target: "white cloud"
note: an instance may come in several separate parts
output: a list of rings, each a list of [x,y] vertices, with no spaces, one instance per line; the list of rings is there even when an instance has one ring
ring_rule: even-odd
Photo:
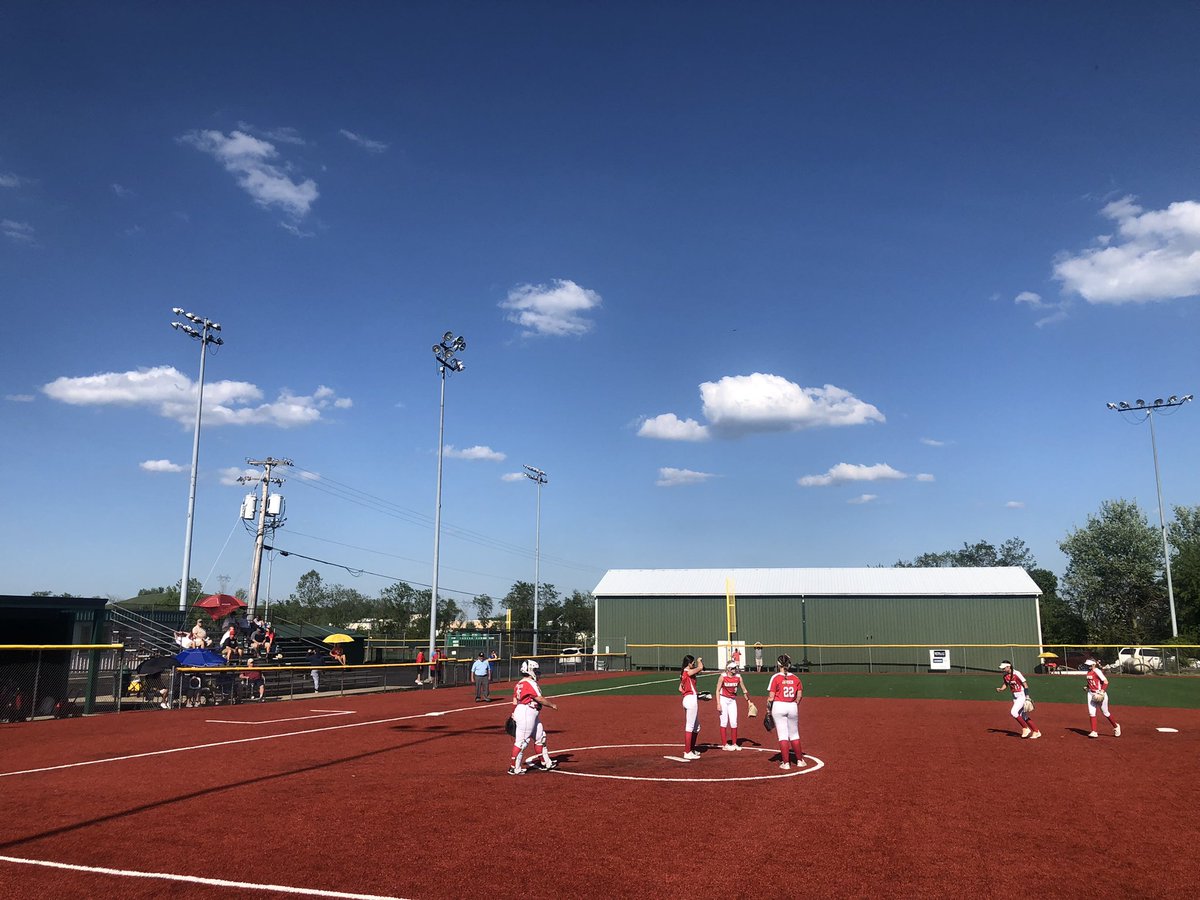
[[[915,476],[915,480],[919,482],[935,482],[935,476],[931,474],[927,473],[920,473]]]
[[[458,449],[450,445],[445,445],[443,453],[446,457],[471,460],[504,461],[506,454],[494,450],[486,446],[478,445],[462,449]]]
[[[310,481],[321,481],[321,474],[305,470],[300,470],[297,475],[301,480]]]
[[[222,468],[219,473],[219,484],[226,486],[241,486],[244,482],[239,482],[238,478],[245,478],[257,481],[263,476],[259,470],[251,468],[243,468],[234,466]]]
[[[250,195],[257,204],[267,209],[279,208],[296,220],[305,217],[319,196],[318,185],[311,179],[294,181],[286,171],[274,162],[279,155],[274,145],[244,132],[235,130],[227,136],[219,130],[191,131],[181,137],[180,141],[212,156],[229,172],[234,175],[240,187]]]
[[[511,473],[506,473],[501,476],[501,480],[507,482],[523,481],[526,477],[523,472],[509,472]]]
[[[0,233],[9,239],[19,243],[32,244],[36,242],[34,227],[28,223],[16,221],[9,219],[2,219],[0,223]]]
[[[942,447],[947,446],[949,442],[924,437],[919,440],[922,444],[933,447]]]
[[[1014,298],[1015,304],[1026,304],[1032,308],[1039,309],[1047,306],[1039,294],[1029,291],[1023,291]]]
[[[510,290],[506,299],[498,305],[503,309],[512,310],[505,316],[506,320],[521,326],[525,335],[552,336],[573,336],[586,334],[595,324],[584,316],[602,305],[602,297],[596,292],[582,287],[572,281],[555,279],[551,285],[518,285]]]
[[[672,487],[693,484],[702,483],[715,476],[713,474],[684,469],[669,467],[663,467],[659,469],[658,479],[654,484],[661,487]]]
[[[880,463],[869,466],[860,464],[838,463],[829,469],[825,474],[804,476],[798,479],[798,484],[804,487],[828,486],[852,482],[887,480],[900,480],[909,477],[905,474],[886,464]]]
[[[24,403],[33,402],[35,398],[33,395],[25,394],[9,394],[4,396],[6,400],[12,402],[19,402]]]
[[[241,132],[256,134],[275,142],[303,146],[308,145],[296,128],[284,126],[272,129],[261,129],[240,120],[237,127]]]
[[[1171,203],[1166,209],[1146,211],[1137,204],[1131,195],[1107,204],[1101,213],[1117,225],[1117,236],[1104,235],[1097,240],[1097,246],[1074,255],[1061,256],[1054,264],[1054,275],[1067,292],[1080,294],[1088,303],[1099,304],[1141,303],[1200,295],[1200,201],[1182,201]]]
[[[185,375],[172,367],[161,366],[120,373],[104,373],[80,377],[61,377],[43,387],[42,391],[52,399],[72,405],[146,407],[165,417],[189,426],[195,421],[196,385]],[[332,389],[322,386],[311,396],[296,395],[287,389],[282,390],[274,402],[258,403],[264,393],[256,386],[247,382],[218,381],[205,383],[203,420],[206,426],[267,424],[285,428],[310,424],[321,419],[322,411],[337,403]]]
[[[147,460],[140,463],[139,467],[144,470],[150,472],[159,472],[176,473],[184,471],[184,466],[173,463],[166,459],[160,459],[158,460]]]
[[[133,193],[131,190],[120,184],[115,182],[110,185],[111,189],[116,196],[123,199],[130,197]]]
[[[381,153],[387,150],[389,145],[383,142],[371,139],[346,129],[340,129],[340,134],[348,140],[362,148],[372,153]]]
[[[1022,509],[1026,505],[1024,501],[1009,501],[1005,503],[1005,508],[1014,509]]]
[[[872,502],[878,498],[878,495],[868,493],[864,493],[857,497],[846,501],[850,504],[864,504]]]
[[[0,188],[18,188],[29,180],[10,172],[0,172]]]
[[[707,428],[692,419],[681,420],[673,413],[666,413],[643,421],[637,432],[638,436],[665,440],[702,441],[708,440],[710,435]]]
[[[804,388],[778,375],[756,373],[743,376],[726,376],[715,382],[704,382],[700,387],[703,414],[708,421],[707,427],[685,419],[691,427],[685,430],[676,427],[680,420],[670,412],[647,420],[639,432],[641,436],[669,438],[673,428],[682,433],[672,439],[700,440],[699,434],[726,437],[737,437],[752,433],[797,431],[808,428],[856,425],[872,421],[885,422],[883,414],[874,406],[833,385]]]

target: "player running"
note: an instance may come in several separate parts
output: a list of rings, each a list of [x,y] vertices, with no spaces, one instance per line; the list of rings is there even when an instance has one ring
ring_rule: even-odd
[[[549,771],[557,767],[557,763],[548,754],[546,732],[540,721],[540,710],[544,704],[557,710],[557,705],[542,695],[537,681],[539,665],[534,659],[523,661],[519,669],[523,676],[514,687],[512,716],[515,722],[514,744],[512,750],[512,763],[507,775],[524,775],[527,767],[522,764],[523,754],[531,739],[540,750],[542,759],[541,769]]]
[[[1004,672],[1002,685],[996,688],[997,693],[1009,690],[1012,694],[1012,703],[1010,714],[1022,728],[1021,739],[1036,739],[1042,736],[1040,732],[1026,713],[1024,708],[1027,697],[1027,682],[1022,673],[1014,669],[1010,661],[1004,659],[999,666],[1000,670]]]
[[[802,697],[802,684],[799,678],[791,672],[791,660],[789,654],[781,654],[777,659],[777,672],[771,676],[767,691],[767,714],[773,717],[782,758],[779,769],[790,770],[790,756],[794,751],[797,769],[807,765],[802,749],[798,728],[798,704]]]
[[[698,759],[702,756],[695,748],[700,727],[698,719],[698,695],[696,687],[696,677],[703,669],[703,660],[689,654],[683,658],[682,663],[679,691],[682,695],[682,704],[685,716],[685,723],[683,743],[683,758],[690,761]]]
[[[742,749],[737,741],[738,717],[737,697],[739,688],[744,688],[739,663],[732,660],[727,664],[725,672],[720,675],[717,682],[716,691],[719,707],[719,717],[721,737],[724,751],[738,751]],[[749,704],[749,694],[743,691],[744,696]]]
[[[1087,693],[1087,703],[1091,729],[1087,737],[1092,738],[1098,738],[1097,725],[1097,711],[1099,710],[1113,727],[1113,737],[1121,737],[1121,727],[1110,714],[1107,691],[1108,687],[1108,680],[1095,659],[1089,659],[1084,662],[1088,669],[1085,678],[1085,689]]]

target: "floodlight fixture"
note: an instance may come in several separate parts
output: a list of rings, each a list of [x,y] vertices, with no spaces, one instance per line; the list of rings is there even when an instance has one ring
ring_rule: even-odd
[[[533,630],[532,655],[536,656],[538,652],[538,623],[540,600],[540,525],[541,487],[548,483],[548,476],[544,471],[532,466],[523,465],[525,477],[537,484],[537,507],[535,533],[535,577],[533,605]]]

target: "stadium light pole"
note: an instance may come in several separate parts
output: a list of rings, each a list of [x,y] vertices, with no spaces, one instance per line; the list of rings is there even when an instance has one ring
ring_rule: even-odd
[[[197,401],[185,538],[179,605],[180,612],[187,609],[187,595],[190,576],[190,562],[197,478],[206,354],[209,344],[220,346],[224,340],[215,332],[220,332],[222,325],[177,307],[172,309],[173,313],[186,319],[197,327],[177,321],[170,323],[173,328],[200,342],[201,348]]]
[[[536,656],[538,652],[538,619],[540,575],[540,523],[541,489],[548,481],[548,477],[544,471],[524,464],[525,476],[537,484],[537,506],[535,536],[535,579],[533,605],[533,632],[532,655]]]
[[[428,658],[432,659],[436,641],[436,627],[440,541],[440,517],[441,505],[444,419],[446,371],[462,372],[464,364],[454,355],[466,349],[465,339],[461,336],[455,337],[452,331],[446,331],[441,342],[433,345],[432,349],[439,368],[441,383],[440,393],[435,516],[435,528],[431,593],[431,607]]]
[[[1194,399],[1194,395],[1190,394],[1181,397],[1172,394],[1166,401],[1158,397],[1149,405],[1141,399],[1136,400],[1134,406],[1122,401],[1105,404],[1108,409],[1122,413],[1130,412],[1135,414],[1145,412],[1145,419],[1149,420],[1156,482],[1156,487],[1161,536],[1163,546],[1164,560],[1172,633],[1172,637],[1178,637],[1178,629],[1170,564],[1169,547],[1164,512],[1154,425],[1154,411],[1180,407]]]

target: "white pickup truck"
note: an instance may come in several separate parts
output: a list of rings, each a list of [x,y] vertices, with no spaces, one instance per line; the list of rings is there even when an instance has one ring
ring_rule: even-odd
[[[1161,648],[1145,647],[1124,647],[1119,650],[1115,662],[1105,668],[1112,670],[1140,673],[1145,673],[1163,670],[1166,657]]]

